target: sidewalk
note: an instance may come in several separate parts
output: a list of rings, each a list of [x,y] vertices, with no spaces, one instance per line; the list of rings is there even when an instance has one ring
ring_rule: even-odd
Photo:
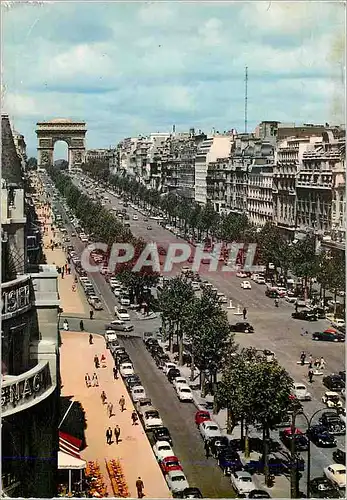
[[[82,459],[98,461],[107,486],[109,497],[114,496],[106,469],[105,460],[120,458],[131,497],[137,497],[135,482],[140,475],[145,485],[144,492],[147,498],[170,498],[171,495],[156,460],[146,435],[140,422],[137,426],[132,426],[131,415],[133,405],[121,378],[114,380],[112,369],[115,364],[110,353],[105,347],[105,342],[102,336],[94,335],[94,344],[90,345],[88,339],[89,333],[62,332],[61,360],[62,396],[72,396],[74,401],[79,401],[85,410],[87,422],[86,435],[87,446],[81,453]],[[113,431],[116,424],[121,428],[120,441],[118,445],[114,442],[110,445],[106,444],[105,432],[110,425]],[[106,393],[108,402],[112,402],[114,406],[113,410],[114,416],[108,418],[106,406],[102,404],[100,396],[103,389]],[[84,378],[87,371],[91,377],[96,371],[100,386],[87,388]],[[106,368],[95,369],[93,359],[95,355],[106,355]],[[119,407],[118,401],[123,394],[126,401],[126,410],[122,413]]]

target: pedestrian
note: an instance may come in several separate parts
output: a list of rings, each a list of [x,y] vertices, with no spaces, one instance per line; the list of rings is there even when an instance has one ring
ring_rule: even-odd
[[[308,378],[310,383],[312,383],[313,379],[314,372],[312,368],[310,368],[308,372]]]
[[[67,268],[67,274],[70,275],[71,273],[71,268],[69,265]]]
[[[91,320],[93,319],[94,311],[92,310],[91,309],[89,313],[90,317],[90,321]]]
[[[101,359],[101,364],[103,368],[106,367],[106,358],[104,354],[102,354]]]
[[[118,368],[119,367],[115,366],[113,368],[113,373],[114,379],[118,379]]]
[[[72,292],[76,292],[76,285],[74,282],[72,285]]]
[[[143,498],[144,494],[143,492],[144,486],[144,484],[140,476],[139,476],[136,482],[136,486],[138,498]]]
[[[302,367],[303,366],[305,365],[306,355],[305,351],[302,351],[300,357]]]
[[[70,330],[69,329],[69,324],[67,320],[65,319],[63,323],[63,329],[66,331]]]
[[[325,368],[325,364],[326,364],[323,355],[320,359],[320,362],[319,367],[321,370]]]
[[[315,368],[318,369],[320,365],[320,359],[318,358],[316,358],[314,364]]]
[[[137,425],[137,423],[138,417],[136,412],[135,409],[132,413],[131,417],[132,421],[132,425]]]
[[[85,382],[87,387],[89,388],[91,384],[90,377],[88,373],[86,373],[85,378]]]
[[[122,395],[119,401],[119,403],[122,413],[125,409],[125,400],[124,395]]]
[[[121,433],[120,428],[118,425],[117,425],[116,424],[114,431],[116,442],[117,445],[119,443],[120,431]]]
[[[205,455],[207,460],[210,456],[210,447],[209,442],[206,438],[204,445]]]
[[[98,382],[98,378],[96,373],[94,372],[92,377],[92,381],[93,385],[94,386],[98,387],[99,386]]]
[[[67,269],[68,269],[68,265],[69,264],[65,263],[65,273],[68,274]]]
[[[311,369],[313,365],[313,358],[311,353],[309,356],[309,369]]]
[[[95,368],[99,368],[99,359],[97,355],[98,354],[95,354],[94,359]]]
[[[102,404],[104,405],[107,399],[107,397],[105,391],[102,391],[101,396]]]
[[[112,442],[112,431],[111,427],[108,427],[107,432],[106,430],[106,434],[107,444],[111,444]]]
[[[64,267],[62,267],[61,270],[61,276],[63,280],[64,277]]]
[[[90,345],[93,344],[93,335],[91,334],[89,334],[89,343]]]
[[[243,311],[243,319],[246,320],[247,312],[247,310],[244,306]]]
[[[110,401],[108,404],[108,413],[110,419],[113,414],[113,405]]]
[[[80,322],[80,331],[84,331],[84,324],[82,319]]]

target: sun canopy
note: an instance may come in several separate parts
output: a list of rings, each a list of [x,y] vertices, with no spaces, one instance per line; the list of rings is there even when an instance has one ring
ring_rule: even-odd
[[[81,470],[86,468],[86,461],[76,458],[75,457],[61,451],[59,451],[58,454],[58,469],[61,470],[67,469],[68,470],[77,469]]]

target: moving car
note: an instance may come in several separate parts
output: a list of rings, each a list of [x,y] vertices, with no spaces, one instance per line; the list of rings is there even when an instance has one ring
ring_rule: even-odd
[[[267,492],[263,490],[255,489],[257,490],[253,490],[248,494],[248,498],[255,499],[267,499],[271,498],[270,494]]]
[[[295,445],[295,449],[298,451],[307,451],[308,447],[308,440],[307,438],[300,429],[296,428],[294,432]],[[293,437],[292,433],[292,429],[293,428],[289,427],[278,433],[280,434],[280,438],[284,445],[289,449],[291,449],[291,442]]]
[[[170,471],[166,474],[165,478],[169,488],[173,494],[177,494],[184,491],[185,489],[189,488],[189,484],[183,472],[181,471],[173,470],[175,471]]]
[[[133,215],[133,220],[136,221],[138,220],[138,216],[137,215]]]
[[[310,401],[312,398],[305,385],[301,383],[294,383],[293,385],[292,394],[300,401]]]
[[[232,470],[241,470],[243,467],[242,463],[238,454],[235,450],[229,448],[219,453],[217,461],[225,476],[230,475]]]
[[[147,230],[152,230],[152,226],[150,225],[148,225],[147,228]]]
[[[168,457],[175,455],[170,445],[167,441],[157,441],[153,446],[153,451],[156,457],[159,462],[165,458]]]
[[[181,471],[183,470],[178,458],[177,457],[173,455],[174,456],[170,456],[163,458],[160,464],[161,469],[164,474],[164,475],[169,473],[171,471]]]
[[[310,321],[317,321],[317,315],[313,312],[309,310],[304,310],[300,311],[294,312],[292,314],[292,318],[295,319]]]
[[[239,322],[235,324],[230,326],[231,331],[238,332],[249,333],[253,333],[254,331],[254,327],[247,322]]]
[[[345,423],[341,421],[341,419],[337,412],[333,411],[327,411],[322,414],[322,415],[319,420],[319,423],[330,433],[334,435],[344,435],[346,430]]]
[[[153,407],[147,409],[143,411],[142,416],[143,414],[143,421],[145,429],[146,430],[151,430],[157,428],[163,427],[163,423],[158,411],[154,408]]]
[[[248,276],[246,272],[240,271],[236,273],[236,277],[242,278],[246,278]]]
[[[88,303],[96,310],[103,310],[102,302],[100,301],[99,297],[95,296],[96,295],[92,295],[88,297]]]
[[[135,373],[134,370],[133,366],[131,363],[127,362],[126,363],[122,363],[119,368],[119,371],[122,377],[126,377]]]
[[[340,488],[345,488],[346,484],[346,468],[344,465],[340,464],[333,464],[326,467],[323,470],[326,477]]]
[[[176,389],[176,391],[178,398],[181,402],[192,402],[193,400],[193,394],[189,386],[187,385],[178,385]]]
[[[345,335],[332,329],[328,329],[322,332],[314,332],[312,335],[312,339],[316,341],[320,341],[341,342],[345,342]]]
[[[169,430],[165,427],[160,427],[162,428],[155,429],[153,432],[153,437],[155,441],[165,441],[169,442],[172,447],[173,443]]]
[[[233,471],[230,476],[231,483],[238,495],[249,493],[257,488],[253,482],[252,477],[248,472],[244,471]]]
[[[329,408],[340,408],[343,406],[342,402],[339,397],[339,393],[331,391],[326,391],[322,398],[322,402]]]
[[[310,481],[309,487],[312,498],[340,498],[340,494],[338,489],[336,485],[335,485],[325,477],[316,477]]]
[[[314,425],[309,428],[306,433],[307,437],[315,444],[319,447],[335,447],[337,444],[336,440],[333,435],[328,432],[326,428],[321,425]]]
[[[339,464],[346,465],[346,454],[345,450],[339,449],[333,453],[333,458],[335,462]]]
[[[142,399],[146,398],[146,396],[145,389],[140,385],[136,385],[132,387],[130,393],[131,393],[131,397],[134,402],[136,402]]]
[[[106,329],[109,330],[119,331],[124,332],[130,332],[134,330],[134,326],[129,324],[126,324],[124,321],[120,320],[115,320],[110,323],[111,324],[106,325]]]
[[[332,374],[324,377],[323,380],[323,385],[329,389],[336,392],[340,392],[341,390],[345,388],[345,383],[341,377],[340,375],[336,374]]]
[[[195,423],[198,427],[202,422],[207,421],[211,421],[211,416],[209,412],[205,410],[198,410],[195,415]]]
[[[119,320],[124,321],[130,321],[130,316],[126,309],[124,308],[119,308],[115,307],[115,314]]]
[[[221,436],[221,431],[218,425],[218,424],[211,420],[210,421],[206,421],[202,422],[199,426],[199,430],[203,440],[209,439],[216,436]]]
[[[252,287],[251,288],[251,283],[248,281],[242,281],[240,285],[242,287],[240,288],[247,289],[251,289]]]

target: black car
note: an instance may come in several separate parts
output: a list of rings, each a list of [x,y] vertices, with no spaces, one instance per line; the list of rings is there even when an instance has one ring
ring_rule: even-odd
[[[340,342],[345,342],[345,335],[339,332],[331,330],[332,329],[327,329],[327,330],[320,332],[314,332],[312,335],[312,339],[316,341],[321,341]]]
[[[153,437],[156,442],[159,441],[165,441],[169,442],[171,446],[173,445],[173,441],[169,431],[166,427],[162,427],[160,428],[154,429],[153,433]]]
[[[248,498],[259,499],[267,499],[271,498],[270,494],[267,492],[263,490],[253,490],[248,494]]]
[[[193,487],[189,487],[184,490],[182,494],[182,498],[186,499],[193,498],[203,498],[201,491],[197,488]]]
[[[306,433],[307,437],[315,444],[319,447],[335,447],[337,444],[336,440],[333,435],[328,432],[326,428],[321,425],[314,425],[309,428]]]
[[[247,322],[239,322],[235,324],[230,326],[230,330],[234,332],[253,333],[254,333],[254,329],[252,325],[251,325]]]
[[[338,373],[341,378],[345,383],[346,379],[346,372],[344,369],[343,371],[339,371],[339,373]]]
[[[310,310],[316,315],[318,319],[325,319],[326,317],[326,312],[324,308],[318,307],[314,307]]]
[[[218,464],[222,470],[224,475],[230,475],[231,471],[236,470],[242,470],[243,466],[238,453],[234,450],[230,448],[221,451],[218,456]]]
[[[135,386],[139,385],[143,385],[141,383],[140,377],[138,375],[134,374],[129,376],[125,379],[125,382],[128,388],[130,389]]]
[[[168,370],[167,377],[170,383],[172,383],[175,378],[181,376],[181,373],[179,369],[175,368],[171,368]]]
[[[216,436],[214,437],[213,437],[208,440],[210,448],[211,453],[214,457],[218,457],[221,452],[225,450],[229,447],[229,441],[227,437],[225,436]]]
[[[158,340],[153,338],[150,338],[144,341],[144,342],[146,346],[147,349],[150,350],[152,346],[157,345],[155,346],[159,346],[159,344]]]
[[[330,481],[325,477],[318,477],[311,480],[309,485],[310,493],[312,498],[340,498],[340,493],[337,487]]]
[[[116,362],[119,366],[120,365],[123,363],[131,363],[131,360],[128,354],[127,353],[123,353],[116,357]]]
[[[345,388],[345,383],[340,376],[340,375],[336,374],[332,374],[323,378],[323,385],[329,389],[330,390],[336,392],[336,391],[340,391]]]
[[[307,437],[303,434],[302,433],[300,433],[295,434],[295,447],[296,451],[307,451],[308,449],[308,441]],[[292,436],[291,432],[288,432],[288,429],[286,429],[280,432],[280,438],[284,445],[289,449],[291,449]]]
[[[345,425],[343,421],[342,421],[337,413],[333,411],[327,411],[322,414],[322,415],[319,420],[320,424],[330,433],[333,435],[344,435],[345,433]]]
[[[306,310],[302,310],[302,311],[293,312],[292,314],[292,318],[295,319],[310,321],[317,321],[317,316],[315,312],[310,311]]]
[[[333,458],[334,462],[342,465],[346,465],[346,453],[345,451],[341,449],[337,449],[333,454]]]

